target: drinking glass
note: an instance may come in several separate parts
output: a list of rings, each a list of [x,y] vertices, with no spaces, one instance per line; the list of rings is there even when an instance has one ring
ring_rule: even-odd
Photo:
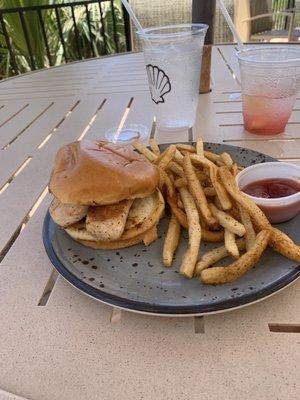
[[[287,46],[259,46],[261,47],[250,48],[237,52],[241,75],[243,116],[245,130],[251,133],[266,135],[278,134],[283,132],[290,117],[300,86],[300,50]]]
[[[194,124],[198,102],[200,73],[204,40],[208,26],[203,24],[183,24],[179,25],[164,26],[155,28],[148,28],[142,31],[137,32],[142,44],[148,78],[149,86],[155,114],[158,127],[168,129],[175,129],[179,128],[190,127]]]

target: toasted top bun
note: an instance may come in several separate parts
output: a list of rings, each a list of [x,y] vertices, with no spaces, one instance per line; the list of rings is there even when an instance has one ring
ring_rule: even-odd
[[[49,186],[50,192],[63,203],[72,204],[95,205],[104,205],[113,204],[126,199],[133,199],[146,197],[153,193],[158,184],[158,172],[156,167],[149,162],[141,155],[134,151],[130,147],[99,141],[82,141],[71,143],[61,148],[56,155],[54,168],[51,175]]]

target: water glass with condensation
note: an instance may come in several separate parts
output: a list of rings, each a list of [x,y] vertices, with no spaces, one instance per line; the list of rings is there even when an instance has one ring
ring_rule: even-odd
[[[202,24],[184,24],[153,28],[149,28],[137,33],[142,43],[151,97],[157,124],[159,128],[168,129],[179,129],[193,126],[195,120],[199,94],[199,83],[203,48],[205,35],[209,26]]]
[[[300,49],[286,45],[282,46],[270,46],[266,47],[262,45],[260,47],[248,48],[237,52],[241,75],[243,116],[245,130],[251,133],[266,135],[272,135],[284,132],[287,123],[291,115],[300,86]]]

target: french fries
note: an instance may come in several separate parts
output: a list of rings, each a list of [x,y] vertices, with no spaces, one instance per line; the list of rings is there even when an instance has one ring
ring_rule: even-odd
[[[153,139],[149,139],[149,144],[152,152],[157,156],[159,156],[161,154],[158,144],[156,140],[152,138]]]
[[[200,274],[201,281],[206,284],[216,285],[219,284],[223,284],[234,281],[242,276],[252,268],[258,261],[261,255],[267,246],[270,236],[270,230],[262,230],[257,236],[253,247],[244,254],[237,260],[231,264],[225,267],[214,267],[202,270]]]
[[[217,225],[217,220],[213,216],[208,206],[207,200],[202,187],[196,175],[190,159],[189,155],[185,155],[183,163],[183,167],[187,180],[189,190],[193,197],[197,207],[205,221],[208,225],[213,226]]]
[[[175,197],[167,196],[167,203],[169,204],[172,214],[174,214],[174,215],[182,227],[186,229],[188,228],[188,225],[186,215],[184,211],[178,206],[178,201],[177,197]]]
[[[177,203],[178,207],[183,210],[184,210],[184,206],[180,198],[178,198]]]
[[[235,163],[234,163],[231,168],[231,173],[232,171],[233,176],[236,176],[237,175],[239,171],[238,169],[238,165]]]
[[[182,165],[183,159],[184,157],[180,151],[176,148],[176,150],[174,156],[174,160],[180,165]]]
[[[192,162],[193,161],[198,164],[203,165],[209,168],[210,178],[212,184],[215,189],[223,210],[228,210],[232,208],[232,205],[228,195],[227,195],[226,191],[222,185],[218,180],[217,173],[218,169],[214,163],[208,159],[207,158],[198,156],[199,155],[192,154],[190,158]]]
[[[166,267],[170,267],[172,264],[173,259],[175,251],[176,251],[180,238],[180,231],[181,229],[180,224],[174,215],[172,214],[171,218],[170,219],[168,228],[164,243],[163,250],[163,262]]]
[[[201,259],[197,262],[196,267],[196,275],[198,276],[202,270],[209,268],[212,265],[224,258],[230,255],[227,250],[227,249],[224,245],[205,253]],[[237,245],[239,251],[244,250],[245,248],[245,240],[242,238],[236,241],[236,245]]]
[[[187,180],[184,178],[179,178],[175,180],[174,185],[177,188],[179,188],[187,186]]]
[[[159,157],[156,161],[158,163],[158,167],[164,171],[172,160],[176,150],[176,148],[174,145],[170,145]]]
[[[196,142],[196,151],[197,155],[202,156],[200,157],[204,157],[204,147],[202,138],[198,138]]]
[[[201,238],[201,228],[199,220],[199,216],[196,205],[194,201],[192,196],[185,187],[178,189],[186,212],[188,224],[188,229],[189,239],[188,248],[184,254],[180,268],[180,273],[188,278],[192,278],[193,276],[196,263],[198,256]]]
[[[235,236],[236,235],[227,229],[225,229],[224,236],[224,240],[225,246],[227,250],[229,255],[236,259],[240,256],[238,247],[236,243]]]
[[[205,187],[203,188],[204,194],[208,197],[212,197],[216,196],[216,192],[215,188],[211,187]]]
[[[295,261],[300,262],[300,246],[295,244],[289,237],[279,230],[271,226],[270,222],[268,220],[265,215],[261,210],[250,198],[245,195],[239,190],[233,177],[229,170],[225,167],[220,167],[219,172],[220,176],[226,189],[231,195],[240,205],[246,209],[254,221],[257,227],[262,230],[267,229],[271,231],[270,246],[276,251],[288,258]]]
[[[249,214],[253,219],[257,225],[261,230],[270,227],[270,223],[265,215],[261,210],[253,201],[240,191],[236,184],[235,180],[233,176],[227,167],[220,167],[218,171],[222,182],[225,188],[228,192],[234,199],[238,203],[245,209],[246,209]]]
[[[234,281],[243,275],[255,265],[268,244],[276,251],[288,258],[300,263],[300,246],[296,245],[287,235],[272,226],[260,208],[247,196],[239,190],[235,181],[235,175],[244,168],[239,166],[228,153],[217,154],[204,150],[203,141],[199,138],[194,147],[190,144],[181,144],[171,145],[162,152],[154,139],[150,140],[150,150],[136,141],[133,146],[151,162],[157,165],[159,172],[159,186],[171,210],[171,216],[163,247],[163,262],[166,267],[171,267],[180,239],[182,227],[188,231],[188,246],[182,260],[179,271],[183,275],[188,278],[196,276],[205,284],[217,285]],[[200,241],[213,242],[221,242],[221,246],[207,252],[199,257]],[[156,229],[151,229],[144,239],[145,244],[151,243],[157,236]],[[214,265],[219,261],[228,256],[236,259],[226,267]]]
[[[255,238],[256,236],[251,219],[248,213],[242,206],[238,204],[238,207],[242,224],[244,225],[246,231],[245,236],[246,242],[246,246],[247,250],[250,250],[253,246],[255,242]]]
[[[178,150],[182,151],[182,150],[193,153],[196,153],[196,150],[194,146],[187,144],[177,144],[176,146]]]
[[[209,151],[204,151],[204,157],[209,160],[215,163],[218,161],[220,161],[220,155],[213,153]]]
[[[233,165],[233,161],[231,157],[228,153],[224,152],[220,155],[220,157],[221,159],[224,164],[230,169]]]
[[[175,190],[172,181],[169,176],[164,170],[160,169],[159,170],[159,184],[160,190],[163,190],[164,186],[165,187],[167,192],[170,197],[173,197],[174,195]]]
[[[245,235],[246,231],[244,226],[238,221],[236,220],[228,214],[223,211],[219,210],[215,205],[211,203],[210,206],[212,213],[216,219],[217,219],[221,226],[233,233],[241,237]]]
[[[224,238],[224,230],[222,229],[218,231],[212,231],[202,228],[201,231],[203,240],[209,242],[221,242]]]
[[[271,234],[270,243],[270,245],[273,249],[289,259],[290,259],[299,263],[300,261],[300,246],[295,244],[288,236],[281,231],[273,227],[270,230]]]
[[[168,166],[168,169],[172,172],[181,177],[184,177],[184,173],[182,167],[176,162],[175,161],[171,161]]]
[[[137,141],[136,141],[132,143],[133,147],[146,157],[150,162],[156,161],[157,157],[157,155],[155,154],[141,143]]]

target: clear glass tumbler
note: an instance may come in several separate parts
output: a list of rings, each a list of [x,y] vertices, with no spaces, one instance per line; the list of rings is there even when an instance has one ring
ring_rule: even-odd
[[[270,46],[266,47],[262,45],[261,47],[249,48],[237,52],[241,75],[244,126],[247,131],[252,133],[266,135],[272,135],[284,132],[287,123],[290,117],[300,86],[300,49],[286,45],[282,46]]]
[[[168,129],[175,129],[189,127],[194,124],[195,119],[199,93],[199,84],[202,54],[205,36],[208,26],[203,24],[184,24],[152,28],[148,28],[141,32],[137,32],[142,43],[151,96],[153,103],[155,116],[158,127]]]

